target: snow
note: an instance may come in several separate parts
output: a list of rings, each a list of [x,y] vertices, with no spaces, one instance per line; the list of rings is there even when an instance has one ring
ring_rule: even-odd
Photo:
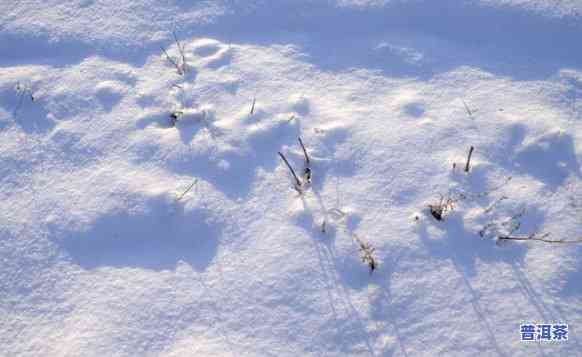
[[[0,2],[0,338],[0,356],[313,356],[576,355],[582,348],[577,331],[582,324],[581,245],[497,240],[520,222],[516,235],[551,233],[552,240],[582,237],[582,171],[580,167],[582,136],[582,49],[578,45],[582,29],[582,2],[573,0],[386,1],[155,1],[55,0],[40,2]],[[520,342],[519,324],[568,322],[568,342]],[[300,176],[306,164],[297,138],[301,136],[310,159],[313,183],[300,194],[278,152],[282,153]],[[372,274],[360,258],[360,241],[372,245],[378,266]],[[439,203],[440,197],[457,198],[438,222],[427,207]],[[469,147],[475,146],[469,174],[463,171]]]

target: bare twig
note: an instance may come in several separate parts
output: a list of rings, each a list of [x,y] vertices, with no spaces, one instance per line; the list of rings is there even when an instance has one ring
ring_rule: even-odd
[[[300,137],[298,137],[298,140],[301,146],[304,153],[305,161],[305,165],[303,179],[304,177],[304,182],[311,183],[312,176],[312,172],[310,166],[310,160],[305,147]]]
[[[180,201],[192,188],[198,181],[198,179],[195,179],[192,183],[181,195],[177,197],[176,201]]]
[[[473,113],[470,109],[469,107],[464,100],[465,99],[461,99],[466,110],[468,114],[471,119],[475,119],[473,117]]]
[[[498,204],[504,200],[510,198],[504,195],[497,199],[485,209],[484,208],[483,213],[488,213],[492,211]]]
[[[256,102],[256,98],[257,97],[253,98],[252,105],[250,111],[250,115],[253,115],[255,107]]]
[[[296,187],[299,188],[302,186],[302,183],[297,176],[295,172],[289,163],[284,155],[280,152],[278,152],[278,153],[289,169],[293,176],[296,182]]]
[[[306,164],[308,167],[310,164],[310,160],[304,145],[301,138],[299,137],[298,136],[298,140],[301,146],[304,153]]]
[[[508,176],[502,183],[497,186],[494,187],[488,191],[479,192],[475,193],[459,193],[459,197],[454,201],[456,202],[461,200],[468,199],[475,200],[479,198],[488,196],[494,192],[498,191],[506,185],[511,181],[512,177]]]
[[[582,243],[582,237],[577,238],[572,240],[568,240],[562,239],[556,240],[546,239],[551,233],[546,233],[538,237],[537,233],[527,236],[513,236],[509,235],[505,236],[499,236],[498,239],[501,240],[508,240],[531,241],[539,241],[549,243],[562,243],[566,244],[573,243]]]
[[[166,57],[169,62],[175,66],[179,75],[183,75],[184,74],[183,71],[176,61],[171,57],[169,55],[166,51],[164,47],[161,46],[161,48]]]
[[[172,31],[173,36],[176,43],[182,59],[182,65],[181,63],[182,71],[185,72],[186,68],[185,69],[186,63],[186,59],[184,51],[184,47],[183,47],[178,39],[177,35],[176,35],[175,31]]]
[[[465,168],[465,172],[468,173],[470,169],[470,162],[472,154],[474,150],[474,148],[475,147],[471,146],[469,151],[467,160]]]

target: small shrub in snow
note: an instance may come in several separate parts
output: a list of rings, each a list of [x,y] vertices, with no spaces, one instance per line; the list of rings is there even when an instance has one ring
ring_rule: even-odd
[[[286,157],[280,152],[278,152],[279,155],[289,169],[295,181],[294,187],[299,193],[303,193],[303,192],[311,183],[312,175],[312,171],[310,167],[310,160],[304,145],[300,137],[299,136],[298,140],[302,148],[305,158],[305,162],[302,179],[298,177],[295,171],[288,161]]]
[[[446,197],[439,193],[440,199],[438,204],[429,204],[428,207],[431,214],[436,220],[441,221],[445,218],[446,214],[454,210],[457,203],[464,200],[474,200],[491,195],[493,192],[497,191],[507,184],[512,178],[510,175],[502,184],[487,191],[476,193],[467,193],[461,192],[453,193],[449,193]],[[502,196],[491,206],[485,210],[485,213],[493,209],[496,204],[508,197]]]
[[[484,238],[491,238],[498,244],[508,241],[539,241],[549,243],[582,243],[582,237],[570,240],[562,239],[556,240],[548,239],[551,233],[542,233],[534,232],[527,235],[516,234],[521,227],[521,219],[525,213],[525,209],[522,209],[520,212],[504,220],[488,223],[479,231],[479,235]]]
[[[176,69],[179,75],[183,75],[187,72],[189,67],[187,64],[184,47],[183,46],[178,39],[176,33],[173,31],[172,33],[178,49],[180,56],[177,58],[170,56],[167,52],[163,46],[161,48],[166,58]]]
[[[449,196],[445,197],[439,194],[440,200],[438,204],[429,204],[428,207],[431,214],[436,220],[440,221],[444,220],[445,216],[448,212],[453,211],[456,203],[466,198],[466,197],[463,193],[459,193],[456,198]]]
[[[368,266],[370,270],[371,275],[377,267],[377,263],[373,255],[375,249],[370,244],[363,241],[358,236],[354,234],[353,236],[359,246],[360,257],[362,262]]]

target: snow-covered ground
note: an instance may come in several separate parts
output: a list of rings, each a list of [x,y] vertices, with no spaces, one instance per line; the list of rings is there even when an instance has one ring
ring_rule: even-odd
[[[0,1],[0,356],[482,356],[581,355],[582,343],[582,245],[498,240],[505,235],[563,240],[582,238],[582,1],[574,0],[383,1],[379,0],[295,1],[77,0]],[[522,323],[568,323],[568,342],[520,342]],[[297,137],[301,137],[311,161],[312,183],[296,191],[292,176],[277,152],[281,152],[300,176],[306,163]],[[427,205],[438,205],[441,195],[452,200],[441,222],[433,217]],[[361,259],[360,244],[370,244],[377,267],[372,273]],[[463,170],[470,146],[474,147],[469,174]]]

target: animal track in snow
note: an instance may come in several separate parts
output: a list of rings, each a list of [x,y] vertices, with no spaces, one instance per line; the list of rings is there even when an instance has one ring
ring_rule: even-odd
[[[123,83],[116,81],[103,81],[98,84],[95,89],[95,94],[97,98],[101,104],[107,111],[111,111],[120,101],[129,88]]]
[[[304,116],[308,114],[310,111],[310,102],[305,96],[301,95],[294,95],[289,98],[289,105],[292,110],[299,114]]]
[[[424,104],[419,102],[411,102],[407,104],[405,104],[402,108],[403,112],[407,115],[416,118],[421,118],[424,114],[426,110]]]
[[[194,56],[193,61],[196,65],[217,69],[230,63],[232,52],[231,47],[212,39],[200,39],[195,41],[191,45],[191,51]]]

